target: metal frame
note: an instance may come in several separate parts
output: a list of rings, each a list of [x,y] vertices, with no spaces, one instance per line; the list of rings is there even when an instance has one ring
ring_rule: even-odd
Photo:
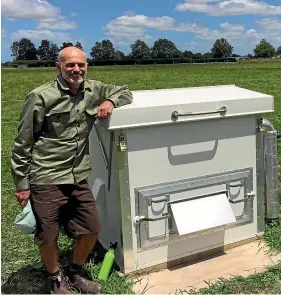
[[[262,117],[257,116],[259,117],[256,118],[257,123],[255,124],[257,125],[256,132],[256,154],[257,152],[256,159],[256,175],[257,181],[256,179],[257,187],[257,232],[260,233],[264,232],[265,226],[265,182],[264,159],[264,133],[262,130]]]
[[[123,131],[121,129],[115,137],[115,143],[114,148],[117,171],[116,175],[117,179],[117,190],[116,195],[119,196],[120,212],[121,212],[120,217],[121,230],[120,235],[120,262],[118,263],[121,270],[126,271],[134,269],[135,265],[133,242],[132,235],[133,237],[131,218],[127,218],[131,215],[131,205],[129,180],[128,161],[128,153],[120,151],[119,144],[119,133]],[[126,134],[122,132],[122,136],[126,141]]]
[[[114,132],[112,131],[110,132],[109,147],[109,155],[107,155],[105,147],[101,136],[99,128],[97,124],[97,121],[95,121],[94,124],[94,126],[98,140],[100,148],[102,155],[106,168],[108,171],[108,191],[110,191],[112,167],[112,158],[113,150]]]
[[[218,229],[212,229],[198,233],[190,234],[183,236],[179,236],[172,222],[172,213],[168,206],[171,202],[170,195],[173,193],[192,190],[217,185],[226,185],[224,192],[228,192],[228,184],[234,181],[242,181],[244,184],[244,198],[238,202],[245,202],[245,204],[242,216],[236,216],[237,222],[234,224],[223,227],[223,229],[228,229],[245,224],[253,222],[253,201],[254,197],[253,190],[253,168],[247,168],[226,172],[180,180],[171,182],[141,187],[135,189],[135,197],[136,211],[135,224],[137,239],[137,247],[139,252],[149,249],[166,245],[176,240],[179,241],[218,230],[222,229],[222,226]],[[167,219],[166,228],[162,230],[166,233],[149,239],[149,226],[148,222],[160,220],[163,219]],[[154,220],[148,217],[148,206],[155,202],[158,203],[163,201],[163,209],[162,216]],[[173,200],[172,203],[185,201],[200,197],[204,197],[221,192],[221,190],[211,192],[203,196],[188,197],[183,199]],[[234,204],[238,201],[228,200]]]

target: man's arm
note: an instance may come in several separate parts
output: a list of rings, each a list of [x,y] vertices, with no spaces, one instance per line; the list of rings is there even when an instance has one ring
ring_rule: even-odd
[[[11,153],[11,171],[14,183],[16,187],[16,191],[18,192],[29,191],[29,180],[28,178],[30,170],[32,149],[35,143],[37,137],[40,133],[45,114],[43,102],[42,98],[37,94],[32,92],[27,96],[23,105],[20,117],[18,128],[18,133],[14,141],[14,147]]]
[[[114,105],[114,107],[119,107],[128,104],[132,103],[133,99],[133,96],[126,85],[122,86],[118,86],[107,84],[105,84],[101,83],[101,97],[106,100],[111,100]]]
[[[114,108],[120,107],[124,105],[132,103],[133,99],[133,96],[126,85],[122,86],[118,86],[101,83],[100,95],[103,102],[99,107],[97,115],[98,120],[99,119],[106,119],[112,112]]]

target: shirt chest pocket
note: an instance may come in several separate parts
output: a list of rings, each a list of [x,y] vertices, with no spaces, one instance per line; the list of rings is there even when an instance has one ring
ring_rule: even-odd
[[[64,110],[52,110],[49,112],[45,114],[46,126],[47,132],[54,134],[54,135],[59,136],[65,132],[71,124],[71,109],[68,109]]]

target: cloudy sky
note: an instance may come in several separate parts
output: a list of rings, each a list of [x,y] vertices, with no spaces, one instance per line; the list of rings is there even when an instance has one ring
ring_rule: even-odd
[[[144,40],[150,47],[157,38],[167,38],[173,41],[180,50],[189,50],[204,53],[209,51],[217,38],[226,38],[234,48],[234,53],[242,55],[252,53],[255,46],[264,37],[276,47],[281,45],[281,0],[147,0],[82,0],[78,1],[68,0],[2,0],[1,12],[2,16],[2,61],[11,60],[10,49],[12,42],[23,37],[30,39],[38,46],[42,39],[48,39],[60,46],[63,41],[81,42],[88,56],[95,42],[106,38],[111,40],[115,47],[127,53],[131,51],[129,46],[138,38]]]

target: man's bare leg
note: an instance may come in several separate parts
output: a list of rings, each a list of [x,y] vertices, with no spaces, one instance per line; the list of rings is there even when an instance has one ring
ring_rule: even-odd
[[[59,271],[58,258],[59,260],[59,252],[57,243],[54,244],[54,245],[47,247],[39,247],[42,261],[44,264],[48,273],[51,274],[55,273]]]
[[[90,281],[86,279],[81,276],[82,267],[93,248],[97,240],[97,234],[86,234],[80,236],[77,240],[73,248],[73,256],[72,263],[69,268],[69,276],[70,280],[73,285],[73,287],[83,292],[90,293],[98,293],[101,289],[101,285],[97,283]]]
[[[84,235],[81,235],[76,242],[73,248],[73,261],[71,261],[75,264],[82,265],[85,263],[88,256],[92,250],[96,242],[98,237],[97,234],[88,234]]]
[[[54,294],[71,294],[70,290],[65,286],[64,282],[62,282],[60,274],[58,261],[59,257],[59,251],[57,241],[54,245],[46,247],[39,247],[42,261],[44,264],[46,268],[46,270],[49,276],[51,286],[51,293]]]

